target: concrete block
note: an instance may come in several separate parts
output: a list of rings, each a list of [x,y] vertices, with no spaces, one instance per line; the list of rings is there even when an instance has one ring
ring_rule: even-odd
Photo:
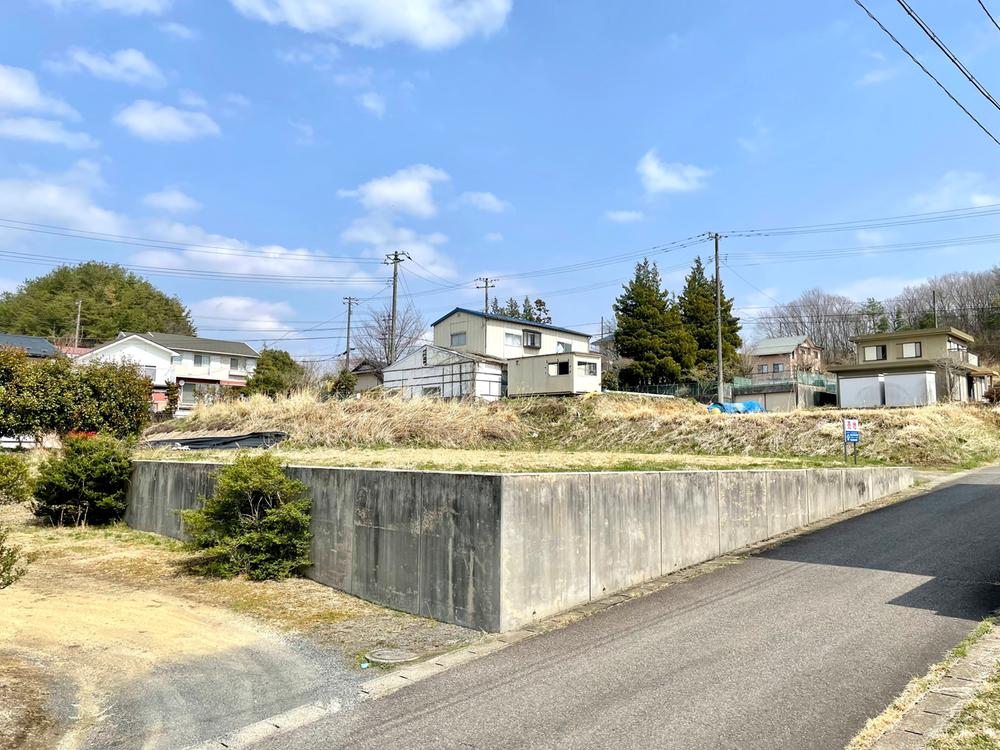
[[[721,554],[719,528],[719,472],[693,472],[664,472],[660,473],[661,489],[661,569],[663,574],[716,557]]]
[[[420,500],[418,496],[419,472],[376,472],[356,471],[353,506],[354,516],[351,592],[360,597],[412,613],[419,612],[419,560]]]
[[[809,522],[813,523],[839,513],[845,509],[844,494],[844,469],[814,469],[809,471]]]
[[[646,472],[596,473],[590,475],[591,508],[591,556],[590,599],[597,599],[628,587],[659,576],[661,571],[660,528],[660,478],[658,474]]]
[[[419,614],[476,629],[495,631],[500,628],[500,476],[425,473],[420,475],[417,487],[421,510],[419,542]]]
[[[125,520],[130,527],[159,534],[177,539],[185,539],[179,511],[201,506],[201,497],[211,495],[214,485],[214,473],[220,466],[210,463],[177,463],[153,461],[135,461],[133,466],[127,501]]]
[[[353,594],[354,502],[357,492],[357,481],[358,471],[305,467],[291,467],[286,471],[290,477],[303,482],[310,487],[312,500],[312,514],[311,529],[314,535],[311,554],[313,565],[306,571],[306,575],[313,580]]]
[[[872,500],[872,484],[873,480],[872,473],[877,470],[866,468],[846,468],[844,472],[844,510],[862,505]]]
[[[809,478],[807,470],[775,470],[766,472],[767,482],[767,520],[768,536],[775,536],[784,532],[807,525],[809,521]]]
[[[767,538],[768,534],[768,522],[766,509],[767,497],[767,473],[763,471],[724,471],[719,473],[719,515],[721,548],[723,553],[732,551]]]
[[[590,595],[590,474],[563,474],[559,475],[509,475],[502,478],[501,541],[501,630],[508,630],[586,602]]]

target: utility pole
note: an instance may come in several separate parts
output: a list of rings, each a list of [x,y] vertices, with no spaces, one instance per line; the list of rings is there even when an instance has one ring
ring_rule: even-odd
[[[932,300],[933,320],[933,324],[934,328],[938,328],[938,314],[937,295],[936,290],[932,290]]]
[[[77,310],[74,343],[74,348],[78,349],[80,344],[80,332],[81,320],[82,300],[77,300]]]
[[[358,303],[357,298],[349,296],[342,299],[347,306],[347,318],[346,341],[346,365],[345,369],[349,372],[351,368],[351,333],[352,311],[353,306]]]
[[[719,246],[721,237],[719,233],[711,233],[714,243],[715,278],[716,286],[717,360],[717,378],[718,402],[725,404],[723,366],[722,314],[722,301],[720,265],[720,255]]]
[[[397,300],[398,290],[398,286],[399,264],[410,257],[405,251],[395,251],[386,255],[385,263],[393,266],[391,309],[390,326],[388,347],[389,365],[395,361],[396,353]]]
[[[483,310],[484,314],[489,313],[489,288],[495,288],[496,284],[495,283],[491,283],[489,277],[480,277],[476,280],[483,282],[482,286],[478,285],[475,288],[484,290],[484,306]]]

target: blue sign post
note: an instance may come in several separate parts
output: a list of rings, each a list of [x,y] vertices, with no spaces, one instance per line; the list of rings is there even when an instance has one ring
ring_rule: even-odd
[[[860,443],[860,431],[845,431],[845,442],[855,444]]]
[[[848,460],[848,445],[852,445],[854,464],[857,465],[857,447],[861,440],[860,423],[859,419],[845,418],[843,421],[843,435],[845,464]]]

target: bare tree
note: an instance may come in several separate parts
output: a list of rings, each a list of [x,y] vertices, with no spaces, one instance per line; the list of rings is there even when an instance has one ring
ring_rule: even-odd
[[[844,296],[828,293],[816,288],[804,292],[795,300],[775,307],[759,319],[758,324],[765,334],[772,337],[802,335],[808,335],[818,345],[823,347],[828,362],[833,363],[849,358],[853,348],[850,338],[861,333],[862,318],[858,304]]]
[[[366,359],[382,368],[389,364],[390,351],[395,350],[397,359],[410,351],[419,343],[426,331],[426,323],[418,311],[410,304],[398,310],[395,334],[395,347],[390,347],[391,312],[388,306],[373,311],[369,318],[361,327],[355,340],[355,345],[362,358]]]

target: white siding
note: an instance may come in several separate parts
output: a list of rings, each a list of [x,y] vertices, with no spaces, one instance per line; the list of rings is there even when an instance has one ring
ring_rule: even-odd
[[[162,348],[139,338],[128,338],[114,343],[99,351],[81,355],[76,361],[81,363],[96,362],[108,362],[137,364],[142,367],[155,367],[156,371],[153,381],[156,386],[165,387],[166,382],[174,380],[174,371],[170,359],[170,353]]]
[[[498,400],[502,394],[502,365],[464,357],[459,353],[425,345],[385,369],[383,373],[383,386],[388,390],[399,391],[404,398],[434,397],[447,398],[478,397],[487,400]]]
[[[554,354],[513,359],[508,362],[508,395],[515,396],[572,394],[601,391],[601,363],[599,354],[582,354],[574,352],[566,354]],[[582,363],[594,364],[595,375],[586,375]],[[558,363],[568,364],[568,374],[558,374]]]

